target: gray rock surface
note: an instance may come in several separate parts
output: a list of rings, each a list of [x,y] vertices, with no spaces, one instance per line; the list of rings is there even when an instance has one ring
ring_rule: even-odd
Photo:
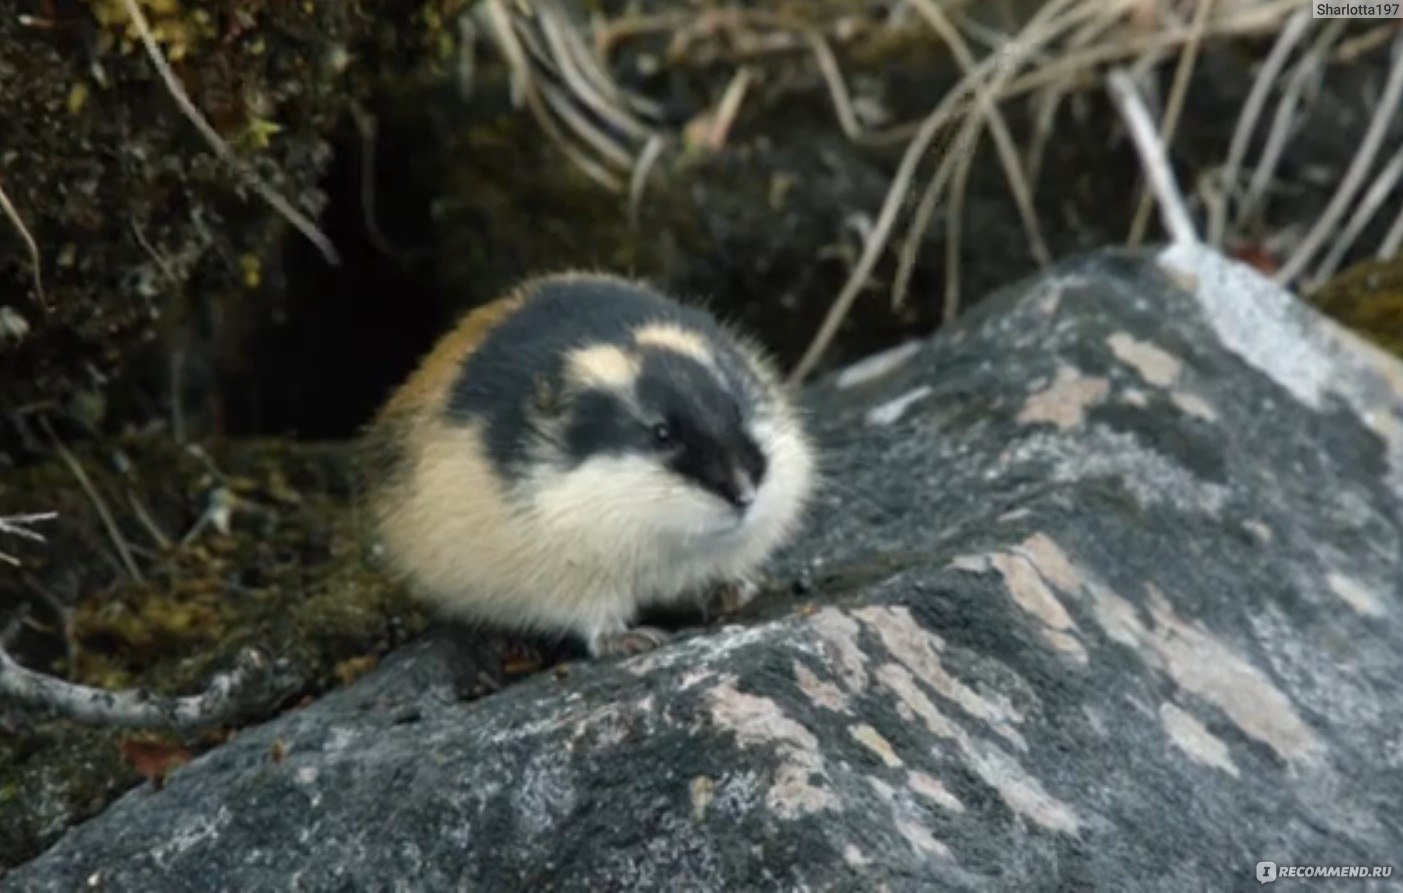
[[[1403,370],[1243,269],[1194,248],[1153,254],[1088,256],[988,301],[949,334],[846,370],[810,395],[830,480],[807,534],[775,572],[776,587],[743,624],[701,631],[652,655],[541,674],[477,702],[457,699],[453,650],[441,638],[418,642],[348,689],[243,734],[175,773],[163,790],[138,789],[0,883],[5,890],[492,889],[1221,889],[1254,886],[1255,863],[1394,865],[1403,857]]]

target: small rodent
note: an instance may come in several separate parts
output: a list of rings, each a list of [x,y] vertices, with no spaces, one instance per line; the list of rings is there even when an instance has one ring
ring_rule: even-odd
[[[455,618],[528,632],[577,635],[594,656],[648,650],[667,638],[657,629],[631,626],[642,606],[699,599],[725,585],[746,600],[756,591],[752,575],[795,530],[814,483],[814,450],[774,370],[756,348],[698,308],[683,305],[646,285],[606,275],[570,273],[531,279],[506,296],[467,314],[430,352],[369,425],[363,438],[369,511],[385,560],[417,596]]]

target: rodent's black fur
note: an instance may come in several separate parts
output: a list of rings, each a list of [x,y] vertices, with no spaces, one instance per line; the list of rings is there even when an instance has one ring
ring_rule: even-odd
[[[575,349],[596,344],[632,348],[630,333],[650,323],[671,323],[702,338],[716,359],[728,388],[718,387],[716,379],[694,359],[672,351],[646,350],[638,384],[639,400],[681,429],[675,432],[703,448],[679,452],[680,471],[700,480],[710,477],[704,458],[713,448],[759,456],[753,444],[733,443],[737,413],[746,414],[761,388],[728,334],[705,312],[679,304],[639,284],[605,277],[574,277],[536,282],[524,296],[524,305],[495,328],[463,365],[451,389],[447,409],[449,419],[461,423],[480,420],[484,423],[484,443],[489,460],[506,480],[518,479],[525,469],[540,395],[561,393],[567,356]],[[609,392],[593,391],[582,395],[570,409],[562,454],[577,462],[597,453],[645,449],[647,435]],[[751,471],[763,474],[763,459],[750,459]]]

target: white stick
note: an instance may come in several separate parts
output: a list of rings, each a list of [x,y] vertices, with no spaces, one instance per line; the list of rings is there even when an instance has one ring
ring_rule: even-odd
[[[0,647],[0,701],[10,700],[23,706],[86,723],[137,728],[186,730],[217,725],[230,719],[245,709],[270,706],[287,694],[290,686],[275,673],[270,673],[267,660],[252,649],[242,651],[233,670],[215,676],[202,694],[185,697],[161,697],[139,690],[111,691],[75,684],[25,668]]]
[[[1116,68],[1107,75],[1107,86],[1112,98],[1126,125],[1134,142],[1158,205],[1164,226],[1175,243],[1195,243],[1199,240],[1171,168],[1157,128],[1125,69]]]

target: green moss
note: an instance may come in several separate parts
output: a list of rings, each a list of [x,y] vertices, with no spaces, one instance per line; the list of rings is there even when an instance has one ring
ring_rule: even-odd
[[[1403,254],[1390,259],[1364,261],[1340,273],[1309,297],[1323,312],[1394,354],[1403,357]]]

